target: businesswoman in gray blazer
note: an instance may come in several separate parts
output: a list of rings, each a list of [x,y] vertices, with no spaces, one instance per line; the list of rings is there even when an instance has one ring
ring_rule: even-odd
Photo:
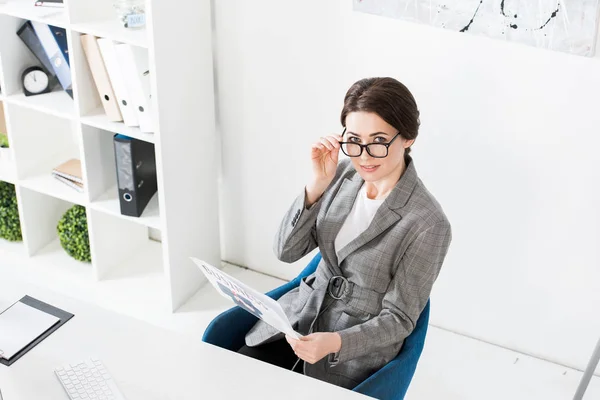
[[[415,164],[408,153],[418,134],[419,112],[413,96],[403,84],[392,78],[370,78],[357,81],[346,94],[340,120],[345,129],[342,135],[323,137],[311,148],[313,177],[293,203],[284,217],[275,240],[275,252],[281,261],[294,262],[318,247],[323,257],[315,273],[301,281],[300,286],[281,297],[279,302],[297,331],[305,336],[300,340],[286,337],[260,320],[246,335],[246,344],[238,352],[347,388],[353,388],[394,358],[400,350],[404,340],[411,332],[430,295],[451,241],[451,226],[440,205],[418,177]],[[348,158],[338,161],[340,149]]]

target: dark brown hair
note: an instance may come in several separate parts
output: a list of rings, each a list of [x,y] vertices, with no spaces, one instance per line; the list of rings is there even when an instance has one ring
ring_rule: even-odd
[[[405,85],[393,78],[387,77],[375,77],[360,80],[353,84],[345,95],[344,104],[341,114],[341,124],[346,127],[346,118],[349,113],[358,111],[375,113],[392,126],[398,130],[405,140],[417,139],[420,122],[420,114],[414,97]],[[406,151],[406,156],[411,151],[410,146]]]

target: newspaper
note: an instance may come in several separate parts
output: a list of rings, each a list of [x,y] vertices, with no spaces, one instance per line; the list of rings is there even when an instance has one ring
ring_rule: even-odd
[[[284,333],[298,340],[302,335],[294,331],[289,320],[278,302],[248,286],[213,266],[201,260],[191,257],[192,260],[204,274],[209,281],[222,296],[231,300],[236,304],[279,331]]]

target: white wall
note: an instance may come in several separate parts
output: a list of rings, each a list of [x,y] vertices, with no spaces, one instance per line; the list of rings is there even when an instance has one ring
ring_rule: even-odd
[[[590,59],[353,12],[351,0],[269,1],[215,1],[217,112],[223,148],[222,207],[222,246],[225,260],[287,279],[296,275],[307,260],[288,266],[276,260],[271,245],[281,217],[309,177],[309,145],[320,136],[340,131],[339,115],[346,89],[356,80],[370,76],[393,76],[408,85],[422,110],[422,127],[413,154],[420,177],[443,206],[452,223],[454,240],[433,296],[432,322],[436,325],[582,369],[600,333],[600,211],[600,156],[600,111],[600,58]]]

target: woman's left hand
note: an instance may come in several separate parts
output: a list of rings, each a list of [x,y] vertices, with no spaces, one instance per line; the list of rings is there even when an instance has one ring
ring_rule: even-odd
[[[317,362],[329,354],[334,353],[339,351],[341,347],[341,336],[337,333],[333,332],[318,332],[296,339],[286,335],[286,339],[294,351],[296,355],[304,361],[313,364]]]

